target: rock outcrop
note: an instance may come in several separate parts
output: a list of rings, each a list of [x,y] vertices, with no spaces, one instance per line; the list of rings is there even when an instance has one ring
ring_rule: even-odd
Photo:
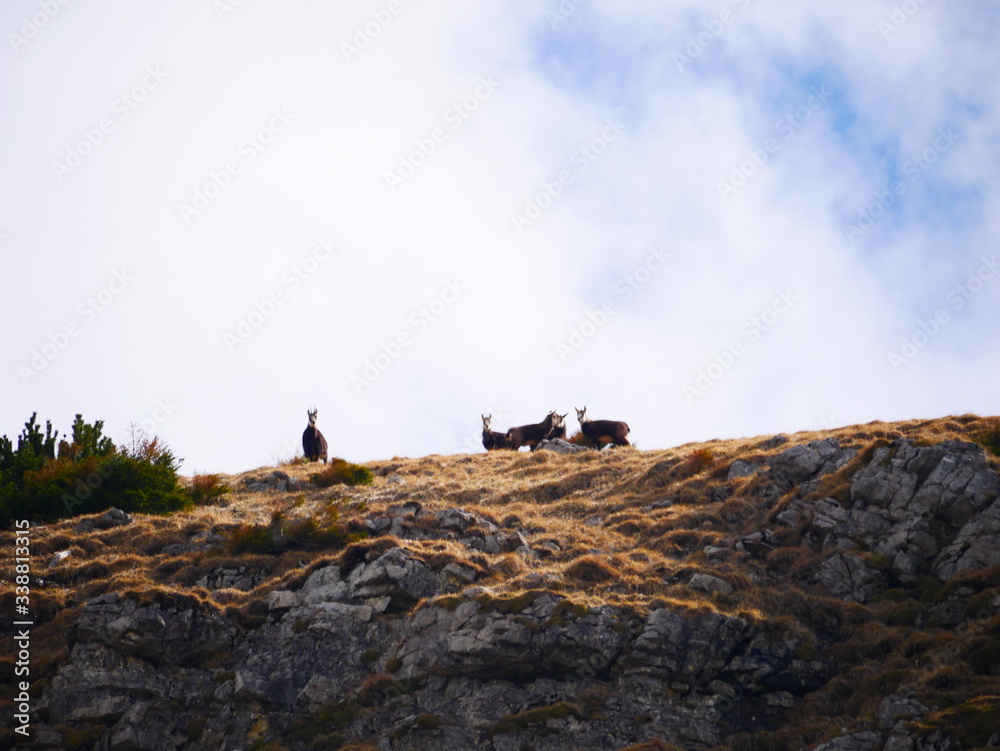
[[[776,518],[791,527],[807,521],[812,529],[822,537],[822,548],[846,551],[864,548],[884,558],[890,574],[904,584],[916,583],[919,572],[929,569],[946,582],[962,571],[986,568],[1000,564],[1000,500],[1000,475],[991,467],[981,445],[953,440],[926,448],[903,441],[876,449],[870,462],[851,478],[847,504],[832,498],[797,498]],[[836,595],[862,603],[882,589],[888,580],[871,571],[871,566],[842,555],[827,561],[820,578]],[[868,584],[853,583],[860,574]]]
[[[32,688],[36,748],[304,751],[308,749],[543,751],[626,749],[810,748],[814,751],[948,751],[1000,741],[985,730],[1000,705],[955,694],[962,682],[999,680],[1000,568],[1000,473],[981,445],[957,439],[923,444],[903,436],[853,442],[844,434],[819,440],[767,439],[707,466],[674,455],[643,460],[637,451],[569,451],[561,440],[542,446],[551,453],[453,460],[440,482],[421,479],[444,470],[444,458],[387,461],[373,490],[316,490],[292,471],[259,471],[244,479],[242,492],[288,499],[272,519],[286,519],[289,530],[313,529],[321,518],[352,522],[321,545],[277,548],[243,561],[231,550],[237,532],[276,530],[263,521],[185,527],[145,546],[153,560],[147,582],[135,587],[122,566],[102,568],[87,558],[104,545],[123,545],[143,518],[109,512],[74,524],[88,545],[75,548],[58,532],[43,562],[45,576],[83,588],[90,575],[120,576],[125,585],[71,603],[64,620],[66,651]],[[836,728],[799,727],[797,736],[780,736],[786,718],[838,701]],[[545,493],[534,500],[535,475],[545,472]],[[946,686],[950,703],[933,700],[931,687]],[[478,476],[496,464],[506,472],[500,480]],[[858,680],[876,694],[854,702]],[[617,456],[638,457],[636,465],[622,471]],[[956,717],[974,730],[956,735]]]

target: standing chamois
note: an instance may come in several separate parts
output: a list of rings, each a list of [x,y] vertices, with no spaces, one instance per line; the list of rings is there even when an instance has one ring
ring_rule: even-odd
[[[565,419],[568,415],[568,413],[560,415],[557,413],[553,415],[553,426],[545,438],[548,440],[559,439],[566,440],[566,434]]]
[[[325,438],[322,434],[316,427],[316,423],[318,410],[307,410],[309,424],[302,436],[303,451],[306,459],[311,462],[322,460],[324,464],[327,463],[328,444]]]
[[[631,428],[623,421],[599,420],[587,420],[586,415],[586,406],[582,409],[576,409],[578,419],[583,435],[593,443],[599,449],[609,443],[618,446],[626,446],[631,445],[627,439]]]
[[[541,423],[526,425],[512,428],[506,433],[510,449],[517,450],[522,446],[528,445],[533,452],[539,443],[548,436],[553,427],[556,411],[551,411]]]
[[[482,440],[484,448],[488,451],[503,449],[510,449],[510,444],[506,434],[491,430],[491,414],[482,416],[483,425]]]

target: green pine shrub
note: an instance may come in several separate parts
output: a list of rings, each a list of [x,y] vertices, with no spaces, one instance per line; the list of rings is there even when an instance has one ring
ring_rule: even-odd
[[[984,418],[980,427],[975,431],[974,436],[975,440],[985,447],[987,451],[995,456],[1000,456],[1000,417]]]
[[[30,519],[47,522],[83,514],[92,514],[114,507],[131,512],[165,514],[193,507],[190,494],[179,486],[176,456],[157,439],[141,437],[128,449],[116,447],[110,438],[103,436],[103,420],[88,424],[77,414],[69,441],[60,441],[56,452],[57,435],[48,422],[43,435],[33,414],[18,439],[17,450],[6,436],[0,437],[0,526],[6,526],[16,519]]]

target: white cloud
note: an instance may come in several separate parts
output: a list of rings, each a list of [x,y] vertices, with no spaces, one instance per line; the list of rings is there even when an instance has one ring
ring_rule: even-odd
[[[172,397],[179,408],[156,428],[192,470],[227,471],[268,463],[302,432],[304,408],[316,405],[332,451],[355,459],[447,452],[476,432],[481,412],[503,410],[511,425],[586,404],[594,416],[627,420],[643,449],[705,438],[961,411],[997,412],[995,324],[1000,285],[987,287],[903,368],[893,371],[886,358],[994,248],[997,150],[995,18],[983,10],[926,2],[887,40],[878,29],[893,4],[740,2],[585,2],[553,28],[543,6],[528,1],[481,9],[454,2],[429,6],[400,2],[398,13],[348,62],[342,49],[389,4],[296,8],[244,2],[220,20],[208,2],[176,3],[168,9],[71,5],[8,61],[1,89],[12,113],[1,125],[0,229],[6,328],[0,431],[13,435],[33,410],[67,428],[76,411],[116,429],[147,416],[158,398]],[[16,369],[77,316],[76,308],[122,265],[136,282],[25,386]],[[948,126],[962,134],[857,242],[846,241],[844,227]],[[277,288],[288,298],[230,355],[223,336]],[[50,167],[106,117],[115,127],[61,183]],[[556,346],[609,298],[620,305],[578,352],[561,359]],[[341,251],[292,291],[283,276],[329,233]],[[691,405],[682,389],[734,342],[746,351]],[[673,256],[627,301],[615,288],[656,246]],[[359,397],[350,380],[402,333],[412,340]],[[113,102],[141,82],[149,66],[161,66],[167,77],[121,120]],[[753,342],[744,328],[788,288],[798,301]],[[410,319],[456,279],[467,288],[424,329]],[[726,201],[718,188],[769,140],[777,145]],[[226,183],[192,221],[185,223],[180,205],[219,181]],[[780,119],[808,104],[810,88],[824,84],[832,94],[791,127]],[[14,30],[35,4],[16,1],[0,13],[0,29]],[[530,200],[552,204],[519,233],[511,221]],[[259,148],[245,141],[273,124],[276,107],[292,117]],[[403,159],[413,171],[393,190],[385,178]],[[693,39],[701,52],[683,71],[675,63]],[[628,125],[610,140],[609,117]],[[227,180],[217,176],[233,160],[240,169]]]

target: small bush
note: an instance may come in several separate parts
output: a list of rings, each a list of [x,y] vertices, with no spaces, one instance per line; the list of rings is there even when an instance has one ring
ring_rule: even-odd
[[[350,463],[342,459],[335,457],[329,461],[328,466],[320,472],[311,475],[310,480],[319,487],[327,488],[337,484],[342,484],[350,486],[369,485],[373,484],[373,476],[370,470],[363,466]]]
[[[103,725],[98,725],[80,729],[75,729],[67,727],[60,727],[59,729],[63,735],[63,740],[64,748],[68,751],[75,751],[95,744],[104,734],[107,728]]]
[[[357,703],[362,707],[374,707],[383,705],[388,701],[403,694],[407,693],[408,684],[400,681],[388,674],[378,674],[368,677],[358,690]]]
[[[313,742],[310,747],[321,748],[328,747],[332,749],[341,748],[342,742],[337,734],[329,731],[341,731],[360,716],[361,712],[356,701],[342,701],[337,703],[322,706],[309,715],[292,723],[286,740],[301,744]],[[326,746],[315,741],[327,740],[333,744]]]
[[[594,449],[598,448],[594,442],[583,434],[582,431],[576,431],[568,440],[569,443]]]
[[[489,731],[490,736],[501,735],[517,731],[523,731],[536,724],[540,724],[555,719],[564,719],[571,716],[577,719],[585,719],[581,708],[577,705],[562,701],[549,706],[532,709],[516,714],[504,717],[497,721]]]
[[[1000,696],[988,695],[969,700],[959,706],[936,712],[924,721],[927,730],[936,729],[950,731],[964,748],[985,747],[1000,726]]]
[[[190,490],[191,499],[196,506],[206,505],[210,503],[215,499],[230,492],[230,488],[222,482],[218,474],[200,475],[196,474],[193,478]]]
[[[390,674],[394,674],[400,670],[403,664],[403,660],[397,657],[392,657],[387,660],[385,666],[386,671]]]
[[[696,475],[711,465],[715,458],[711,450],[703,448],[692,452],[682,465],[681,472],[682,479]]]
[[[423,729],[434,729],[440,726],[442,722],[440,717],[435,714],[423,713],[416,716],[414,723],[415,727]]]
[[[54,447],[57,436],[48,422],[43,436],[33,414],[18,440],[17,451],[6,436],[0,437],[0,525],[7,525],[16,517],[48,521],[84,514],[96,513],[115,507],[132,512],[163,514],[191,508],[191,498],[179,485],[176,459],[172,452],[155,438],[149,439],[142,435],[128,448],[116,448],[109,438],[102,436],[103,421],[89,425],[77,414],[72,431],[72,442],[60,441],[57,456]]]
[[[659,739],[655,739],[622,749],[620,751],[680,751],[677,747],[667,743]]]
[[[619,573],[610,565],[601,559],[593,556],[585,556],[576,560],[563,571],[565,575],[575,580],[587,583],[599,583],[613,580],[619,577]]]
[[[346,526],[337,522],[335,513],[328,514],[322,524],[312,517],[286,519],[283,512],[277,511],[273,514],[270,525],[243,525],[235,530],[229,540],[229,552],[234,555],[247,554],[279,554],[291,549],[312,549],[321,548],[338,550],[364,538],[367,533],[363,528],[352,523]]]
[[[986,448],[987,451],[995,456],[1000,456],[1000,417],[987,418],[983,420],[981,425],[973,434],[974,439]]]
[[[276,546],[273,534],[270,528],[259,526],[243,526],[234,530],[229,542],[230,552],[235,555],[246,554],[268,554],[276,552]]]

